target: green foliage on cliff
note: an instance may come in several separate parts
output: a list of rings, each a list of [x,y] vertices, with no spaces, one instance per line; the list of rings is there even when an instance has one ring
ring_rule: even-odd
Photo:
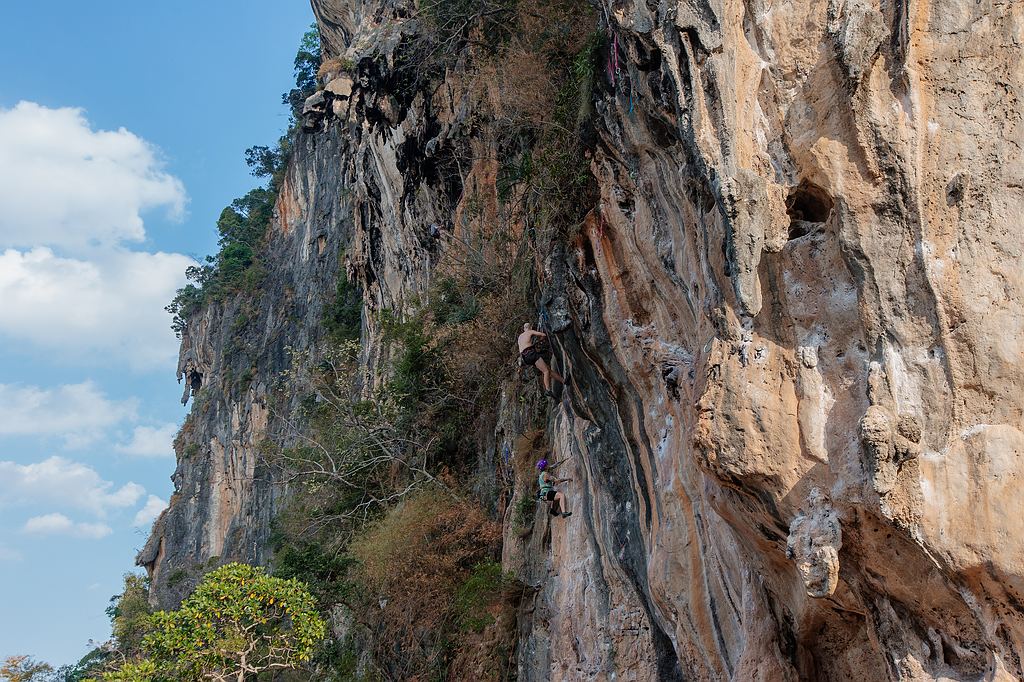
[[[167,309],[174,317],[172,328],[180,334],[189,318],[210,302],[223,300],[228,294],[253,287],[262,279],[263,270],[256,257],[266,231],[270,224],[277,193],[275,187],[255,188],[225,208],[217,221],[220,249],[216,255],[206,257],[204,264],[188,267],[185,276],[192,282],[179,290]]]
[[[525,529],[530,527],[536,514],[536,509],[538,501],[536,497],[529,491],[521,495],[515,505],[515,510],[513,520],[515,527],[519,529]]]
[[[314,22],[303,36],[294,61],[294,68],[295,86],[282,96],[282,103],[290,107],[293,124],[299,119],[305,99],[314,93],[317,88],[317,75],[322,59],[319,30]]]
[[[305,585],[298,581],[268,576],[261,568],[234,563],[220,567],[206,575],[194,592],[184,600],[178,610],[158,612],[147,617],[147,631],[142,640],[140,652],[115,669],[101,674],[104,681],[144,682],[184,681],[256,675],[265,670],[294,669],[309,661],[326,634],[326,625]]]
[[[358,340],[361,332],[362,316],[362,293],[358,286],[350,281],[343,270],[338,275],[334,300],[325,307],[323,323],[329,339],[333,344],[341,344],[347,341]],[[338,260],[344,260],[342,255]]]
[[[293,354],[288,386],[309,395],[291,422],[303,426],[301,445],[283,450],[268,448],[262,454],[269,463],[279,465],[290,482],[291,500],[274,524],[275,575],[304,579],[323,605],[341,604],[354,621],[349,641],[321,650],[315,661],[321,672],[331,669],[372,677],[374,667],[387,671],[386,678],[403,679],[428,672],[442,680],[447,666],[469,646],[467,639],[493,624],[489,609],[502,598],[495,586],[494,560],[501,530],[467,494],[458,473],[468,470],[467,458],[475,455],[468,425],[476,408],[457,394],[444,344],[447,338],[432,321],[430,306],[403,317],[388,312],[378,320],[388,347],[381,383],[373,390],[365,385],[358,367],[362,349],[353,341],[321,349],[320,354]],[[402,642],[399,652],[388,642]]]
[[[488,560],[476,564],[466,579],[455,591],[453,607],[457,615],[457,621],[460,628],[467,631],[480,632],[496,620],[488,609],[500,595],[500,591],[506,579],[500,562]]]
[[[124,585],[122,593],[111,598],[111,603],[106,612],[111,621],[113,638],[118,652],[125,657],[132,658],[140,654],[142,650],[143,639],[150,629],[149,617],[152,612],[149,602],[149,577],[128,572],[124,577]]]
[[[594,138],[591,126],[592,100],[600,69],[600,58],[606,46],[604,35],[593,30],[597,21],[592,9],[578,0],[528,1],[535,10],[518,13],[514,35],[491,59],[485,59],[486,69],[493,73],[500,94],[488,104],[503,121],[499,145],[499,193],[513,213],[530,218],[540,238],[572,234],[596,201],[596,182],[591,172],[588,150]]]
[[[292,150],[292,139],[295,134],[295,106],[301,111],[301,102],[316,89],[316,74],[320,61],[319,33],[313,26],[303,37],[295,59],[296,87],[282,97],[293,109],[292,125],[273,147],[259,145],[248,148],[245,153],[246,162],[255,177],[267,178],[267,185],[253,189],[224,208],[217,221],[219,251],[214,255],[206,256],[203,263],[186,269],[187,284],[178,291],[166,310],[173,315],[172,328],[180,336],[190,318],[212,302],[222,301],[231,294],[246,290],[252,291],[263,279],[265,270],[260,260],[266,234],[272,222],[274,209]]]
[[[380,317],[384,340],[391,343],[394,354],[389,388],[412,410],[417,402],[427,399],[440,388],[439,384],[443,381],[439,350],[431,343],[432,339],[427,330],[422,316],[417,314],[407,316],[403,319],[385,310]],[[424,410],[429,406],[423,405]]]

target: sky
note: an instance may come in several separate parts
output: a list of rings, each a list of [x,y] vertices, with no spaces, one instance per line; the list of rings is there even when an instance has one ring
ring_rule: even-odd
[[[0,14],[0,400],[0,658],[25,653],[57,665],[75,662],[89,650],[89,640],[104,641],[111,635],[105,609],[121,584],[170,494],[174,459],[170,444],[185,415],[175,375],[177,344],[164,307],[183,283],[185,267],[216,249],[215,221],[222,208],[258,184],[243,162],[246,147],[273,143],[286,128],[289,116],[280,96],[293,85],[292,63],[302,35],[313,19],[308,0],[180,0],[174,3],[51,0],[45,3],[7,3]]]

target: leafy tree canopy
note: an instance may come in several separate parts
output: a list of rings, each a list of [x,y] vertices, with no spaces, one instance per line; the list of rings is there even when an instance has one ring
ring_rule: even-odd
[[[306,98],[313,94],[317,88],[317,75],[321,62],[321,50],[319,30],[314,22],[304,35],[294,61],[295,88],[282,95],[282,102],[291,108],[293,119],[297,120],[301,114],[303,104]]]
[[[268,576],[262,568],[232,562],[211,572],[176,611],[154,613],[150,620],[152,630],[144,637],[142,648],[146,658],[133,661],[114,672],[105,673],[102,680],[124,682],[162,682],[166,680],[243,680],[264,670],[296,668],[308,661],[326,634],[326,625],[317,611],[315,602],[304,583]]]
[[[0,667],[0,679],[6,680],[10,682],[43,682],[50,679],[53,669],[49,664],[34,660],[31,656],[19,655],[8,657]]]

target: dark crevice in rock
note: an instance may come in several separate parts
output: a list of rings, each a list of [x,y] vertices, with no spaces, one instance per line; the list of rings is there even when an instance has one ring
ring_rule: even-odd
[[[679,132],[673,124],[655,116],[649,115],[645,113],[645,121],[656,146],[662,149],[669,149],[678,143],[680,138]]]
[[[829,194],[822,188],[805,180],[790,192],[786,200],[787,212],[792,221],[811,223],[824,223],[829,219],[833,208],[833,201]],[[795,238],[791,230],[790,239]]]
[[[636,53],[636,66],[639,71],[644,72],[656,71],[662,66],[662,56],[658,47],[653,45],[648,47],[645,42],[638,37],[636,37],[633,42]]]

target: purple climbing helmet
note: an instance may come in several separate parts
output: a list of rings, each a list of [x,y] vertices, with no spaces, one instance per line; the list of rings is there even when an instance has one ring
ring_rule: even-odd
[[[542,459],[537,462],[537,468],[540,470],[544,470],[547,466],[548,463],[546,459]]]

